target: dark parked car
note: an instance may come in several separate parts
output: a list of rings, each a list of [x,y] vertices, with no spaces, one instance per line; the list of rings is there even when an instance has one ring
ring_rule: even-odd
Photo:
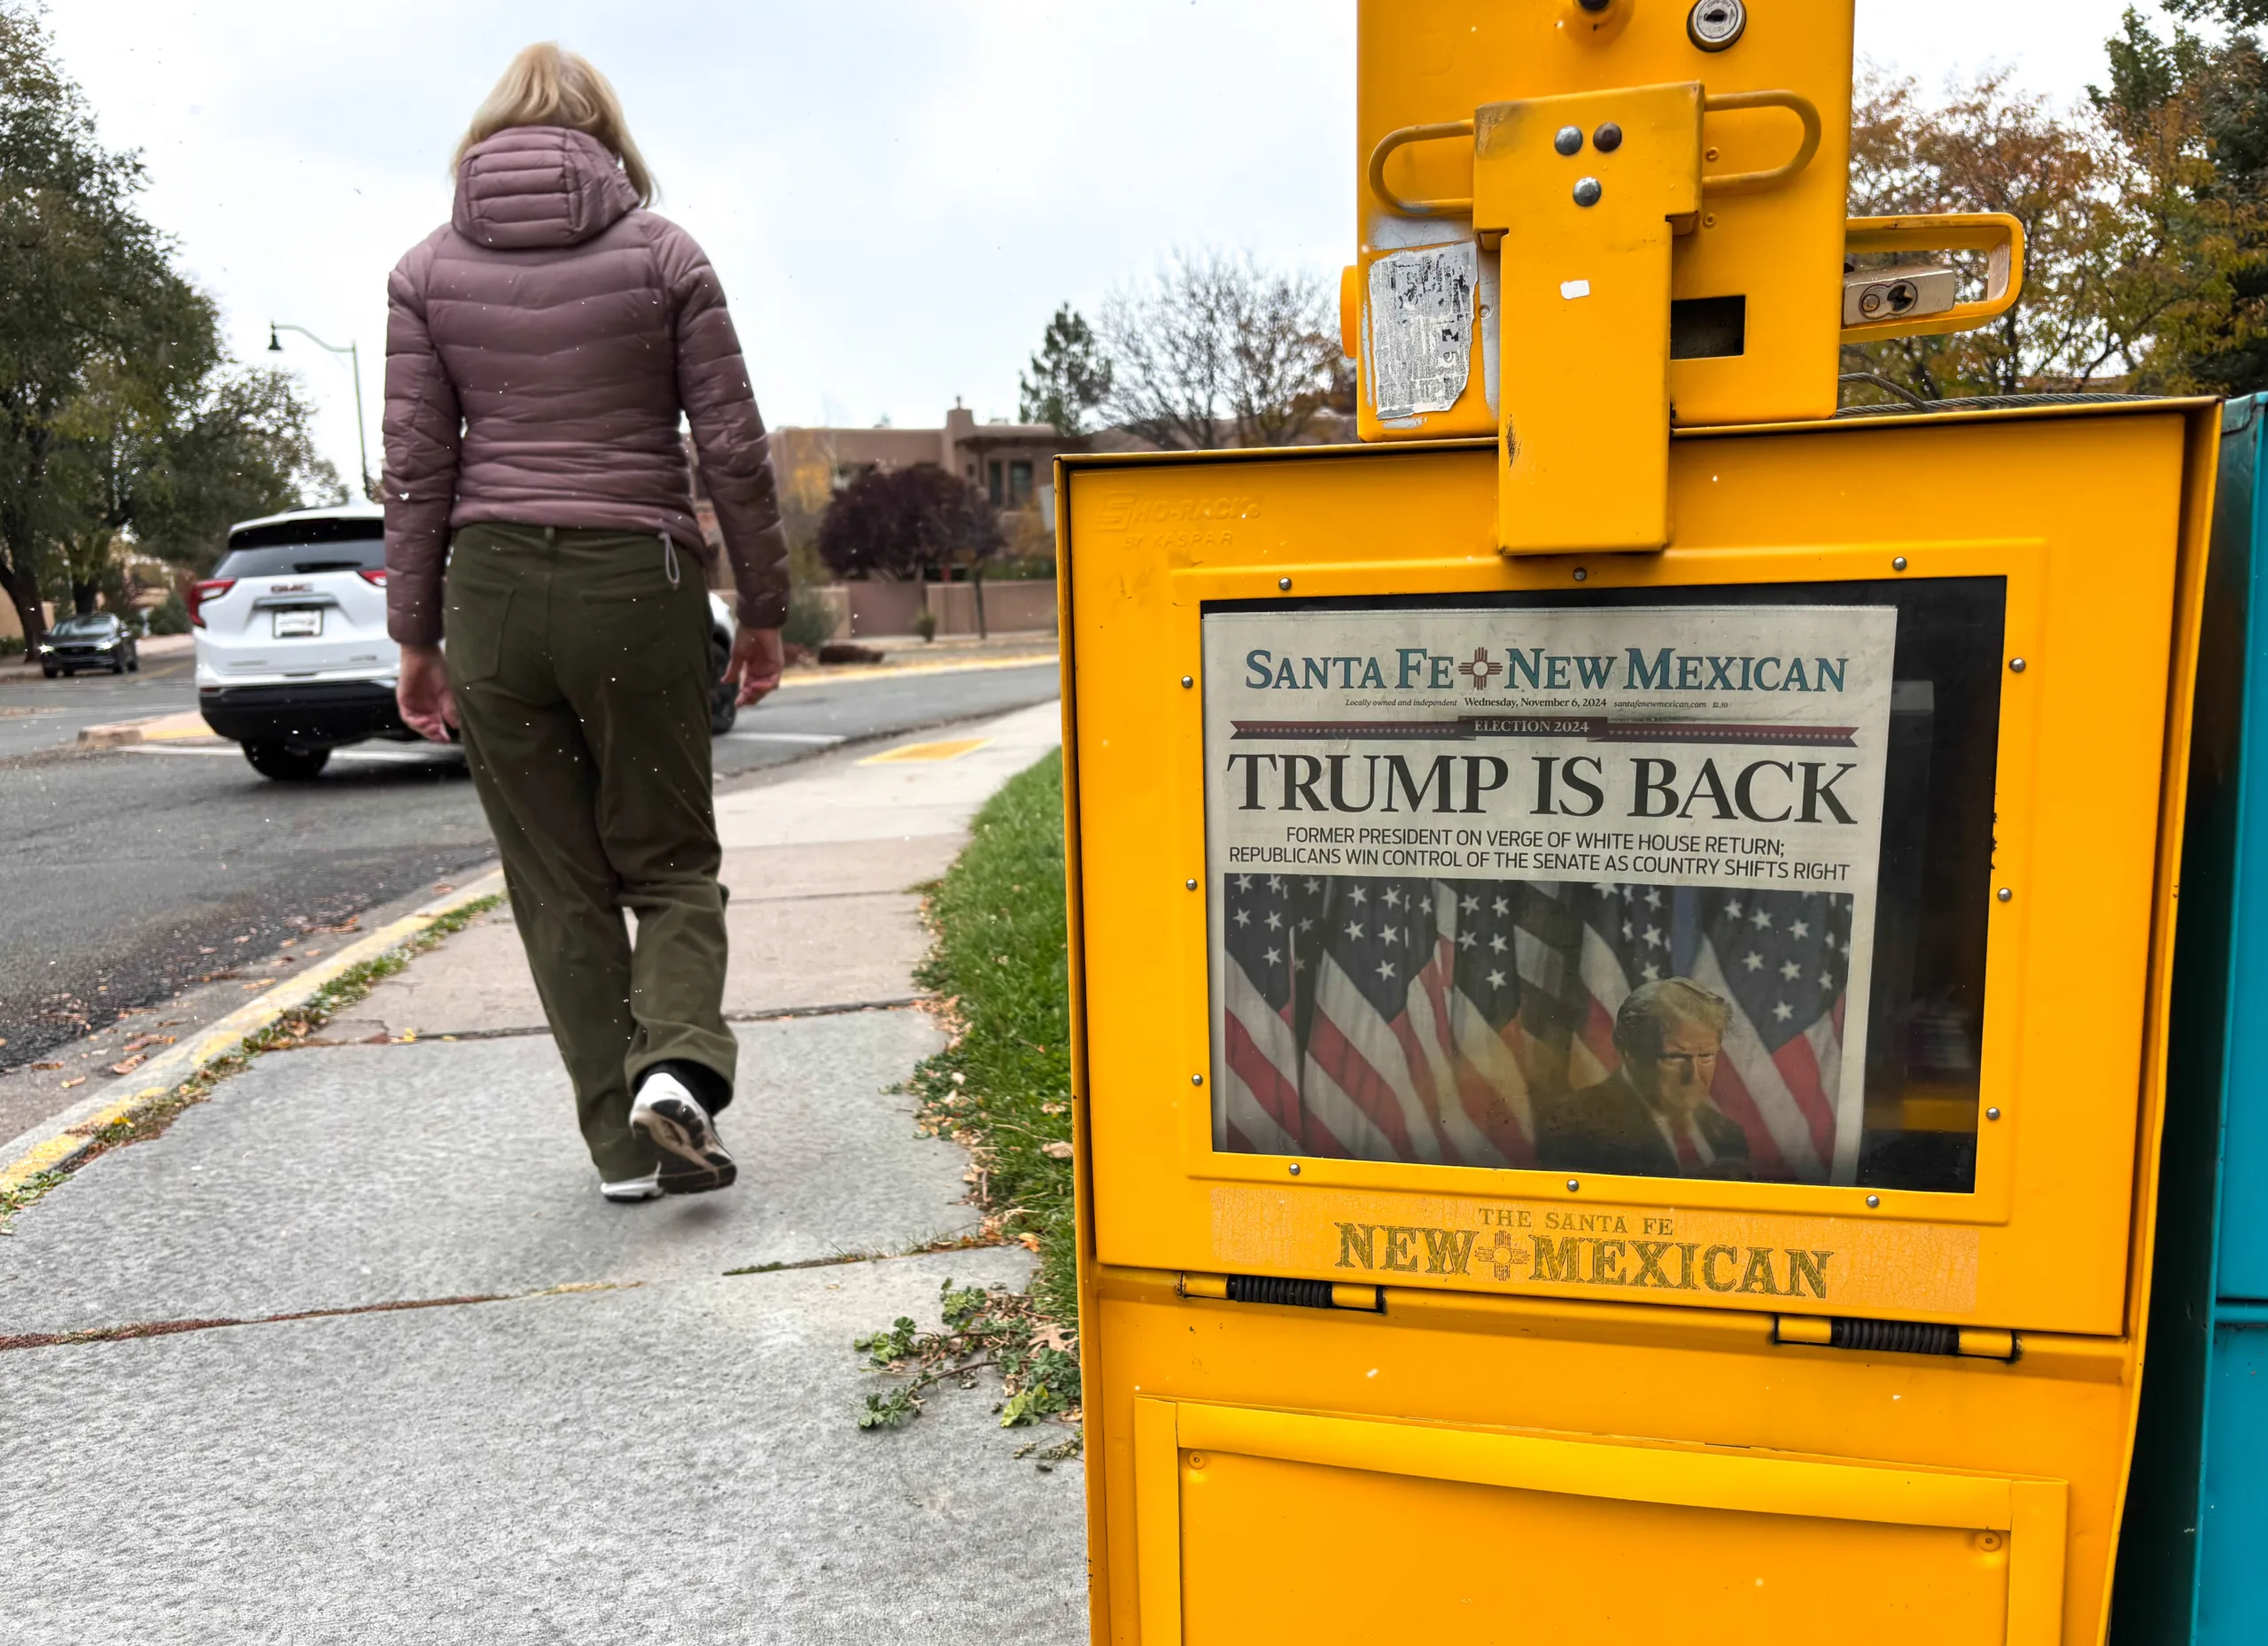
[[[54,625],[38,648],[39,662],[47,679],[87,669],[103,669],[115,674],[139,671],[135,633],[113,613],[101,612],[66,617]]]

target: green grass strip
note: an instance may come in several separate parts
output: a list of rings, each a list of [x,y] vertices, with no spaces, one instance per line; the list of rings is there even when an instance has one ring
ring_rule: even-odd
[[[1010,780],[976,816],[969,845],[935,889],[929,904],[936,944],[916,975],[921,985],[947,998],[960,1031],[951,1047],[921,1063],[911,1082],[926,1127],[969,1147],[979,1171],[979,1202],[1006,1236],[1035,1236],[1041,1265],[1031,1291],[1038,1315],[1075,1332],[1076,1307],[1071,1133],[1064,847],[1060,756],[1052,754]]]

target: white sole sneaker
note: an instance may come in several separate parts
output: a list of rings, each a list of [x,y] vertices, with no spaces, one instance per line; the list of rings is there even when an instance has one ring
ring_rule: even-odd
[[[664,1192],[659,1181],[659,1167],[640,1176],[616,1182],[601,1181],[600,1190],[603,1199],[615,1203],[634,1203],[657,1199]]]
[[[663,1160],[657,1169],[660,1192],[665,1194],[699,1193],[728,1187],[736,1178],[736,1164],[718,1137],[708,1113],[677,1077],[665,1072],[649,1075],[641,1084],[630,1116],[630,1124],[662,1152]]]

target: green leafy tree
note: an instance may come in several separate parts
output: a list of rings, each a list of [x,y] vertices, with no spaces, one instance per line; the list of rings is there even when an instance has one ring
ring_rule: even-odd
[[[198,395],[172,426],[157,454],[147,506],[134,517],[136,546],[144,552],[199,571],[210,569],[225,544],[227,528],[238,521],[297,508],[346,503],[353,494],[336,467],[315,448],[312,408],[293,375],[283,369],[244,367],[223,361],[199,384]]]
[[[141,550],[198,570],[208,567],[232,521],[321,500],[345,501],[336,471],[312,447],[309,408],[288,377],[233,367],[221,347],[214,305],[174,268],[172,247],[135,212],[133,197],[144,181],[138,159],[102,149],[79,92],[58,71],[37,12],[14,0],[0,0],[0,583],[35,644],[43,627],[42,593],[84,612],[100,592],[123,595],[116,548],[128,538]]]
[[[1089,431],[1089,418],[1107,400],[1112,386],[1113,370],[1085,320],[1067,303],[1057,310],[1045,329],[1041,346],[1020,377],[1020,415],[1024,422],[1051,424],[1062,438],[1076,438]]]
[[[162,243],[131,207],[143,175],[136,158],[107,151],[96,140],[92,120],[75,88],[58,72],[39,12],[19,0],[0,0],[0,588],[16,607],[28,643],[35,644],[46,627],[40,601],[43,575],[60,523],[50,474],[67,408],[82,392],[89,367],[101,358],[130,359],[147,340],[141,322],[169,278]]]
[[[169,481],[170,437],[218,362],[218,338],[211,304],[167,270],[150,283],[134,324],[139,346],[128,355],[100,352],[85,365],[76,393],[58,410],[48,467],[47,520],[57,554],[50,558],[49,571],[76,612],[90,611],[105,581],[116,581],[114,548],[120,537],[157,505]]]
[[[2186,182],[2205,230],[2201,251],[2219,260],[2220,282],[2207,284],[2173,313],[2161,332],[2148,379],[2155,386],[2235,393],[2268,388],[2268,256],[2263,255],[2264,222],[2268,222],[2268,56],[2251,29],[2268,19],[2268,0],[2188,1],[2167,9],[2191,17],[2217,16],[2234,30],[2220,43],[2208,42],[2178,26],[2163,40],[2130,8],[2119,33],[2109,42],[2109,84],[2089,90],[2093,104],[2114,128],[2159,137],[2175,134],[2185,140]]]

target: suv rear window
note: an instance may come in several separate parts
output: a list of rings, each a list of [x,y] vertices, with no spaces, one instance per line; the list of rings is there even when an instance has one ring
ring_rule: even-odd
[[[235,578],[382,569],[385,563],[381,524],[377,519],[301,523],[286,527],[269,527],[238,534],[213,572],[215,578]],[[276,540],[286,533],[290,540]]]

